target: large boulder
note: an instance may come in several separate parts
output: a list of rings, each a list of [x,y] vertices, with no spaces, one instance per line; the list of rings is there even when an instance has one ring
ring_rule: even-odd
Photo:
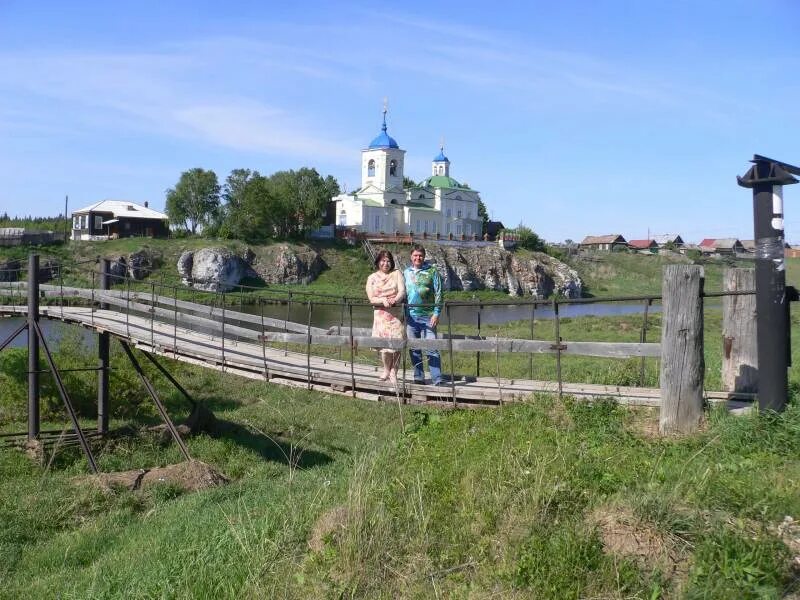
[[[442,276],[444,291],[457,290],[469,291],[483,289],[505,292],[512,296],[530,296],[543,299],[555,294],[570,298],[576,298],[581,296],[582,283],[577,273],[567,265],[543,253],[535,252],[525,258],[496,246],[480,247],[459,247],[430,243],[425,246],[428,260],[436,266]],[[403,267],[408,265],[408,256],[400,256],[398,262]]]
[[[180,257],[177,264],[178,270],[184,283],[198,289],[206,291],[227,291],[233,289],[242,279],[248,271],[248,266],[241,258],[225,248],[212,247],[193,251],[184,252]]]

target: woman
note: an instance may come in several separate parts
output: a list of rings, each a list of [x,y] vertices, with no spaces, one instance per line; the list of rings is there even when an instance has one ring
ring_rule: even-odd
[[[367,278],[366,289],[367,295],[374,308],[372,337],[391,338],[403,338],[403,324],[399,318],[402,313],[399,308],[406,295],[404,280],[401,272],[395,269],[395,262],[391,252],[387,250],[382,250],[377,253],[375,260],[376,271]],[[380,350],[381,362],[384,369],[378,380],[384,381],[388,380],[396,385],[397,379],[398,360],[400,355],[399,351],[387,348]]]

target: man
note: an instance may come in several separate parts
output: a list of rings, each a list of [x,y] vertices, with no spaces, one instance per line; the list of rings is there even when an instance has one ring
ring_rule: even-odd
[[[436,268],[425,261],[426,251],[421,245],[413,245],[411,253],[411,266],[405,269],[404,276],[407,297],[406,320],[407,338],[436,339],[436,329],[441,311],[442,297],[442,280]],[[442,385],[440,353],[435,350],[426,350],[428,366],[433,385]],[[410,349],[410,356],[414,371],[414,383],[423,384],[425,381],[422,360],[422,351],[418,349]]]

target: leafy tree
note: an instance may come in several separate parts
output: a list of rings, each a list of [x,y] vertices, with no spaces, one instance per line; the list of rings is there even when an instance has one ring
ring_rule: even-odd
[[[477,212],[482,221],[482,234],[487,233],[487,228],[489,220],[488,212],[486,207],[482,200],[479,199]]]
[[[240,231],[247,226],[248,215],[244,208],[247,187],[253,181],[261,176],[258,172],[247,169],[233,169],[226,179],[222,192],[222,197],[226,204],[217,212],[219,216],[214,227],[216,233],[219,237],[226,238],[242,237]]]
[[[280,171],[268,177],[242,169],[233,171],[227,179],[223,196],[226,200],[225,217],[220,234],[224,237],[236,237],[251,241],[263,241],[271,237],[282,239],[299,237],[321,225],[329,200],[340,192],[338,182],[331,176],[321,177],[315,169],[305,167],[298,170]]]
[[[413,180],[410,178],[404,175],[403,180],[403,187],[404,189],[413,187],[417,187],[417,183]]]
[[[516,229],[518,247],[524,248],[530,250],[543,252],[546,250],[546,246],[543,240],[530,228],[521,223],[520,223]]]
[[[195,168],[188,171],[183,172],[175,187],[167,190],[166,195],[166,212],[173,223],[181,224],[194,235],[199,227],[209,223],[215,215],[220,205],[220,188],[215,171]]]

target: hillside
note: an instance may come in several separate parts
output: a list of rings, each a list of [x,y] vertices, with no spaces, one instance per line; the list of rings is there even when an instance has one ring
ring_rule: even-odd
[[[662,269],[667,264],[692,262],[679,254],[657,255],[619,253],[595,253],[571,258],[566,263],[577,271],[583,283],[584,296],[603,297],[661,294]],[[151,279],[177,285],[180,280],[176,268],[179,256],[186,250],[212,246],[224,247],[241,256],[249,248],[258,256],[265,253],[267,246],[252,245],[233,240],[211,240],[200,238],[170,239],[134,239],[72,243],[66,246],[49,246],[36,249],[43,256],[77,262],[90,260],[99,256],[118,257],[143,248],[148,249],[157,259]],[[365,280],[374,268],[361,248],[337,243],[314,242],[307,244],[318,252],[325,266],[317,279],[306,286],[270,286],[279,289],[302,289],[306,291],[341,296],[362,297]],[[701,259],[698,263],[704,267],[706,279],[705,290],[721,290],[723,270],[731,266],[751,268],[754,261],[738,260]],[[501,292],[483,290],[470,292],[449,292],[448,297],[455,299],[507,300],[508,296]],[[800,258],[786,259],[787,271],[787,284],[800,287]],[[31,249],[22,247],[0,248],[0,258],[25,258]],[[517,250],[516,255],[523,259],[532,257],[532,253],[525,250]],[[393,245],[388,248],[395,253],[408,252],[406,247]],[[258,281],[246,281],[245,284],[259,286]]]

